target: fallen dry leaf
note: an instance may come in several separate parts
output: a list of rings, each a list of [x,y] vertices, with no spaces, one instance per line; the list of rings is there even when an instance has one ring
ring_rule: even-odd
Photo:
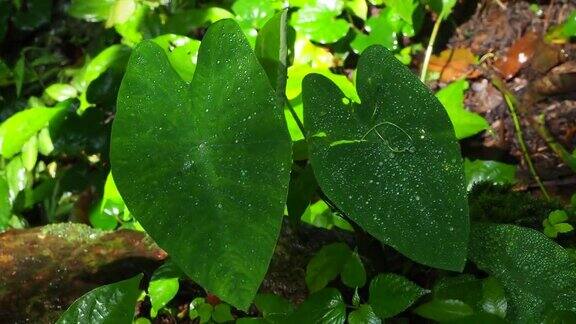
[[[455,49],[448,49],[441,52],[439,56],[432,56],[429,65],[429,70],[431,71],[440,73],[440,81],[448,83],[465,77],[470,78],[478,77],[481,73],[473,67],[477,61],[475,55],[467,48],[457,48]]]
[[[540,37],[535,33],[531,32],[527,32],[510,47],[506,55],[498,59],[494,64],[494,68],[500,73],[503,78],[508,79],[514,77],[523,66],[530,61],[534,54]]]

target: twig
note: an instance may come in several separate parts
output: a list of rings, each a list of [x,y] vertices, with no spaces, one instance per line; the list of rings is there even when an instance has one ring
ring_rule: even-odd
[[[289,100],[286,97],[285,101],[289,111],[296,122],[297,125],[305,138],[307,137],[303,122],[300,119]]]
[[[497,77],[493,77],[492,82],[498,89],[503,95],[509,111],[512,120],[514,125],[517,139],[527,165],[531,174],[538,185],[542,193],[547,200],[551,199],[539,176],[535,169],[531,158],[528,151],[523,135],[519,119],[516,111],[517,101],[515,97],[506,87],[501,79]]]
[[[429,63],[433,50],[434,44],[436,40],[441,23],[444,18],[444,11],[442,11],[437,18],[436,22],[434,24],[433,28],[428,45],[426,50],[424,59],[421,72],[420,79],[424,83],[426,78]]]

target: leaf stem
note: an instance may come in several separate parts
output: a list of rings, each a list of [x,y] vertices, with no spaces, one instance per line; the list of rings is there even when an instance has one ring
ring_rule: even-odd
[[[523,155],[530,172],[537,184],[543,194],[547,200],[551,199],[539,176],[536,171],[526,145],[518,116],[516,110],[517,101],[514,95],[507,89],[502,80],[496,77],[493,77],[492,82],[498,89],[503,95],[509,111],[512,120],[515,128],[515,131],[518,142]]]
[[[305,139],[307,138],[303,122],[300,119],[293,107],[289,99],[286,97],[285,101],[289,111],[296,122],[296,123],[303,135]]]
[[[428,45],[426,50],[421,72],[420,79],[423,83],[425,81],[428,70],[429,63],[433,50],[434,44],[436,40],[441,23],[444,18],[445,14],[443,9],[434,24],[433,28]]]

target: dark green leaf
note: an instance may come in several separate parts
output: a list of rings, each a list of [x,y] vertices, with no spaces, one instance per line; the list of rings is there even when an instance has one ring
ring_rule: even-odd
[[[474,225],[471,237],[470,258],[481,269],[491,274],[503,284],[508,300],[508,313],[507,318],[514,322],[525,323],[543,321],[547,313],[556,310],[576,310],[576,265],[566,250],[549,239],[543,234],[534,230],[511,225],[497,224],[483,224],[479,223]]]
[[[14,24],[17,28],[22,30],[29,31],[33,30],[51,21],[52,7],[52,1],[40,0],[28,0],[23,2],[23,4],[18,11],[14,14],[13,19]]]
[[[288,300],[280,296],[273,294],[263,293],[257,295],[254,301],[254,303],[258,309],[263,315],[264,317],[268,317],[272,315],[283,314],[288,314],[293,311],[293,307]]]
[[[288,216],[299,219],[306,210],[310,204],[310,201],[318,186],[311,165],[307,164],[301,172],[291,178],[287,202]]]
[[[212,316],[213,320],[217,323],[222,323],[227,322],[235,320],[234,319],[231,314],[231,309],[229,305],[224,303],[220,303],[214,307],[214,312],[213,310]]]
[[[444,300],[434,299],[431,301],[421,305],[414,310],[415,313],[425,318],[440,322],[453,321],[451,320],[461,319],[474,313],[472,307],[462,301],[458,300],[442,299]]]
[[[79,323],[94,324],[127,324],[132,323],[134,316],[137,298],[140,296],[139,284],[143,275],[138,275],[132,278],[115,283],[99,287],[89,292],[77,300],[65,311],[57,322],[57,324],[75,324]]]
[[[171,67],[163,51],[155,43],[143,42],[135,48],[120,90],[112,137],[111,158],[116,184],[129,209],[158,244],[168,252],[183,271],[202,286],[238,308],[246,309],[252,301],[268,267],[280,228],[288,186],[291,158],[290,139],[283,119],[281,107],[275,105],[273,89],[237,24],[228,19],[211,25],[200,47],[197,67],[191,84],[185,83]]]
[[[486,313],[474,313],[476,314],[468,315],[454,320],[443,322],[448,324],[505,324],[509,322],[502,318],[492,314]]]
[[[424,85],[384,47],[374,46],[366,50],[360,58],[357,75],[358,92],[362,101],[361,106],[351,102],[328,78],[315,74],[306,76],[303,83],[304,118],[310,141],[311,160],[315,175],[323,191],[345,214],[377,238],[415,261],[431,266],[451,270],[461,270],[465,262],[469,228],[468,208],[463,167],[458,145],[445,110]]]
[[[306,323],[339,324],[344,324],[346,317],[346,306],[340,293],[335,288],[326,288],[309,296],[300,306],[288,319],[287,323]]]
[[[200,323],[207,323],[211,319],[214,309],[212,305],[206,302],[204,298],[196,297],[190,304],[189,315],[190,319],[194,320],[194,319],[198,318]]]
[[[422,288],[400,275],[390,273],[388,274],[380,274],[373,279],[370,285],[370,289],[369,302],[374,312],[381,318],[389,318],[394,316],[405,310],[417,300],[428,292],[427,290]]]
[[[359,255],[355,252],[349,255],[349,257],[344,266],[342,270],[341,277],[343,283],[348,286],[352,288],[363,287],[366,282],[366,273],[362,262]]]
[[[4,177],[0,176],[0,233],[7,229],[12,215],[11,212],[11,203],[10,199],[8,183]]]
[[[370,305],[364,304],[357,309],[351,312],[348,317],[348,324],[380,324],[383,322],[378,317],[373,311]]]
[[[314,256],[309,263],[306,270],[306,284],[311,292],[315,292],[325,287],[328,283],[336,278],[341,272],[345,264],[352,253],[349,247],[344,243],[335,243],[322,247]]]
[[[22,87],[24,82],[25,76],[25,64],[26,66],[25,60],[26,62],[25,57],[21,55],[15,65],[13,72],[14,79],[15,81],[16,93],[17,97],[20,97]]]

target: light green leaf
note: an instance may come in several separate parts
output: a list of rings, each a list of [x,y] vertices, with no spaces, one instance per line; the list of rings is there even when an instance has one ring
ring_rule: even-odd
[[[272,86],[276,91],[277,100],[279,106],[284,107],[285,103],[285,93],[286,89],[288,44],[289,31],[294,31],[287,26],[287,10],[283,10],[270,19],[259,33],[256,40],[255,51],[257,57],[260,63],[264,68]]]
[[[357,309],[349,313],[348,320],[348,324],[381,324],[382,322],[380,318],[374,313],[370,305],[364,304]]]
[[[332,243],[321,248],[310,261],[306,269],[306,275],[305,279],[308,287],[311,292],[315,292],[325,287],[328,283],[336,278],[342,271],[352,252],[346,243]]]
[[[341,277],[343,283],[348,286],[352,288],[363,287],[366,282],[366,273],[362,262],[359,255],[355,252],[349,255],[349,257],[344,266],[342,270]]]
[[[46,127],[41,129],[38,133],[38,150],[40,154],[47,156],[54,150],[54,146],[51,137],[50,131],[48,127]]]
[[[440,102],[444,105],[452,123],[457,138],[461,139],[472,136],[488,128],[488,124],[486,120],[478,114],[468,111],[464,106],[464,93],[467,88],[468,90],[468,82],[464,80],[460,80],[450,84],[436,93],[436,96]]]
[[[335,288],[326,288],[309,296],[300,306],[288,319],[287,323],[312,323],[335,324],[344,324],[346,319],[346,306],[340,293]]]
[[[328,205],[324,201],[320,200],[308,206],[304,212],[301,217],[301,221],[320,228],[331,229],[337,227],[344,230],[353,231],[352,227],[346,220],[334,213]]]
[[[304,118],[308,133],[311,161],[318,183],[326,195],[350,218],[356,222],[369,233],[413,260],[430,266],[451,270],[461,270],[465,262],[469,227],[468,208],[463,167],[458,145],[446,113],[441,105],[423,84],[385,48],[374,46],[366,50],[358,62],[357,87],[362,105],[353,103],[327,78],[314,74],[306,76],[303,83]],[[322,133],[327,136],[314,136]]]
[[[45,90],[46,94],[54,100],[59,102],[68,99],[73,98],[77,96],[77,90],[73,87],[67,84],[56,83],[51,85]]]
[[[32,171],[36,164],[38,155],[38,142],[36,136],[31,136],[28,140],[22,147],[22,153],[21,157],[22,159],[23,165],[27,171]]]
[[[31,137],[36,135],[39,131],[48,125],[54,120],[65,113],[68,108],[68,103],[61,103],[52,108],[40,107],[32,108],[18,112],[11,116],[0,125],[0,154],[5,158],[10,158],[20,151],[22,147]]]
[[[370,285],[370,289],[369,302],[374,312],[381,318],[390,318],[400,313],[406,309],[422,296],[429,292],[402,276],[391,273],[387,274],[380,274],[373,279]]]
[[[470,258],[478,267],[492,275],[503,284],[508,300],[508,309],[507,318],[515,323],[541,322],[549,312],[556,310],[571,310],[576,309],[576,265],[566,250],[552,241],[541,233],[531,229],[511,225],[474,223],[471,237]]]
[[[142,278],[141,274],[132,278],[111,284],[99,287],[89,292],[78,299],[65,311],[57,322],[57,324],[75,324],[79,323],[94,324],[127,324],[132,323],[134,316],[137,298],[140,296],[139,284]]]
[[[148,289],[148,293],[152,307],[151,310],[151,317],[155,318],[160,310],[170,302],[177,294],[179,287],[179,278],[181,275],[180,271],[170,260],[161,266],[153,273]]]
[[[350,44],[355,53],[361,53],[367,48],[372,45],[381,45],[393,51],[399,49],[398,36],[402,29],[403,23],[400,16],[390,8],[385,8],[379,15],[370,17],[366,22],[366,29],[369,34],[357,33],[354,39]]]
[[[564,222],[568,220],[568,216],[565,210],[556,210],[551,212],[550,213],[548,217],[549,221],[552,225],[558,224]]]
[[[555,230],[559,233],[568,233],[574,230],[573,226],[571,224],[565,223],[560,223],[554,225]]]
[[[200,41],[183,36],[172,34],[166,34],[154,38],[153,41],[161,47],[165,52],[171,65],[183,80],[187,82],[191,82],[196,67],[198,52],[200,45]]]
[[[440,322],[445,322],[463,318],[473,314],[473,308],[460,300],[440,299],[434,299],[431,301],[421,305],[414,310],[415,313],[425,318]]]
[[[112,134],[111,159],[115,182],[130,211],[156,242],[170,254],[176,264],[198,284],[240,309],[245,309],[250,305],[265,274],[274,249],[282,220],[291,164],[291,143],[283,120],[281,107],[275,106],[275,96],[265,73],[236,23],[230,20],[223,20],[212,25],[205,35],[199,50],[198,63],[191,84],[185,83],[171,67],[162,50],[153,42],[143,42],[135,48],[120,88],[117,111]]]
[[[70,6],[67,13],[76,18],[82,19],[91,22],[107,20],[110,10],[112,6],[116,0],[72,0]]]
[[[349,27],[348,22],[342,19],[336,18],[342,11],[344,7],[344,0],[330,0],[326,1],[316,0],[312,0],[304,3],[302,7],[291,16],[291,24],[298,33],[302,33],[310,39],[319,43],[324,44],[334,43],[347,34]]]
[[[362,19],[362,20],[366,20],[368,12],[368,6],[366,0],[346,0],[345,3],[345,7],[351,11],[354,15]]]
[[[18,193],[24,189],[28,183],[28,178],[26,174],[26,169],[23,164],[21,156],[16,156],[7,163],[6,168],[6,179],[8,184],[9,190],[9,195],[10,201],[14,201]]]
[[[464,164],[464,168],[467,185],[467,190],[469,191],[477,184],[484,182],[489,182],[493,184],[512,184],[516,183],[516,166],[496,161],[482,160],[476,160],[472,161],[468,159],[465,159]]]

